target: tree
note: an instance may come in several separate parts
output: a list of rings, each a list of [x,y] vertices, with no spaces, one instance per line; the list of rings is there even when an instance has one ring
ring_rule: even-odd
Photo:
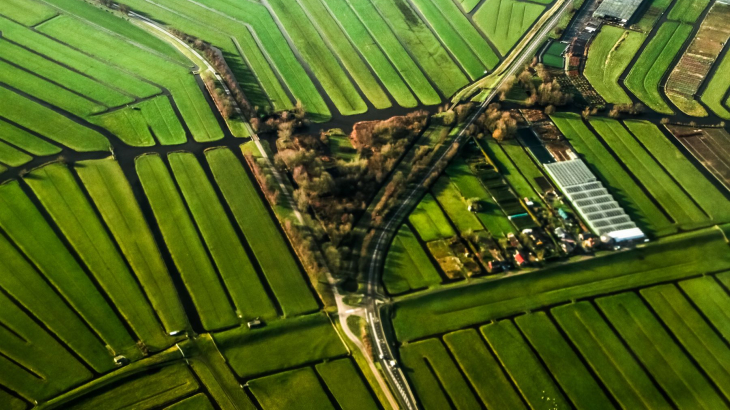
[[[556,109],[554,105],[548,105],[544,110],[544,114],[550,116],[548,115],[552,115],[556,110]]]

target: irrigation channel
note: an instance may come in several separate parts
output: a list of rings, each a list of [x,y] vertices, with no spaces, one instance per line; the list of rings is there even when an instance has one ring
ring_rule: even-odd
[[[391,350],[394,345],[388,340],[388,336],[381,317],[381,308],[388,304],[381,301],[378,290],[384,262],[388,247],[402,222],[426,192],[428,188],[426,182],[438,165],[444,158],[449,150],[445,149],[443,154],[437,159],[421,181],[407,192],[405,198],[395,212],[390,213],[383,228],[376,235],[375,244],[367,267],[366,316],[373,344],[380,364],[402,408],[412,410],[419,408],[418,404],[401,368]],[[519,55],[505,71],[494,73],[499,79],[476,111],[468,120],[461,131],[451,143],[448,148],[459,143],[465,138],[467,129],[485,110],[497,94],[501,85],[520,70],[525,62],[534,55],[545,37],[550,33],[562,16],[572,6],[572,1],[566,1],[554,14],[527,46],[521,50]]]

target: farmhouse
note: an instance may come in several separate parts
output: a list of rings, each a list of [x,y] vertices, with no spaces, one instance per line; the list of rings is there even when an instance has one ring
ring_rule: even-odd
[[[561,190],[568,198],[591,230],[601,237],[606,242],[613,242],[617,243],[644,238],[644,234],[628,216],[596,177],[580,159],[572,160],[543,165],[547,172]]]
[[[593,17],[615,22],[624,25],[628,22],[644,0],[604,0],[593,14]]]

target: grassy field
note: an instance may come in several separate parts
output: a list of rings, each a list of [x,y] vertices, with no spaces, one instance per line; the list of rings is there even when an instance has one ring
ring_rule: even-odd
[[[396,304],[393,322],[398,340],[406,341],[455,330],[464,327],[532,309],[537,307],[597,294],[621,290],[668,280],[676,280],[707,272],[715,272],[730,268],[730,255],[723,237],[716,229],[709,229],[660,239],[631,252],[616,253],[543,270],[538,276],[526,275],[507,278],[496,282],[487,282],[405,300]],[[681,253],[675,249],[684,249]]]
[[[660,113],[673,115],[673,111],[668,105],[660,93],[659,88],[661,80],[692,31],[692,25],[666,21],[661,26],[645,48],[625,79],[625,84],[628,89],[650,108]]]
[[[166,332],[158,321],[150,304],[107,232],[69,170],[65,165],[58,163],[45,166],[30,173],[25,180],[52,218],[70,244],[94,276],[141,342],[152,352],[161,351],[175,342],[166,337]]]
[[[315,367],[317,372],[342,409],[355,410],[375,410],[379,408],[377,403],[351,359],[342,359],[340,360],[332,361],[319,364]]]
[[[725,97],[727,92],[730,87],[730,76],[722,75],[722,73],[726,73],[730,71],[730,57],[726,54],[721,60],[715,73],[711,78],[701,97],[701,101],[705,104],[718,116],[726,120],[730,120],[730,111],[727,109],[730,104]]]
[[[175,288],[150,229],[135,198],[132,189],[117,162],[110,159],[77,162],[75,166],[75,170],[130,266],[147,294],[150,301],[167,332],[182,330],[188,327],[187,318]]]
[[[27,26],[33,26],[51,18],[58,14],[53,8],[43,4],[33,3],[29,3],[22,0],[9,0],[4,2],[3,13],[6,16],[18,22]]]
[[[677,338],[679,342],[704,370],[708,376],[726,397],[730,396],[730,365],[726,359],[730,356],[730,351],[723,341],[682,294],[674,284],[669,284],[642,290],[641,295],[661,320]]]
[[[107,114],[103,114],[92,118],[91,121],[109,130],[129,145],[142,147],[154,145],[158,142],[163,145],[175,145],[187,142],[187,136],[167,96],[159,96],[152,99],[117,110]]]
[[[203,169],[193,154],[178,152],[167,155],[173,174],[202,237],[230,296],[237,310],[238,317],[244,320],[251,320],[257,317],[276,317],[276,311],[259,279],[255,270],[240,240]]]
[[[372,4],[378,11],[372,9],[366,14],[361,14],[361,18],[372,18],[379,12],[401,41],[408,51],[416,60],[421,68],[445,97],[450,96],[467,84],[468,80],[460,68],[452,59],[433,33],[424,23],[411,7],[407,0],[372,0]],[[355,7],[371,7],[367,2],[350,2]],[[355,3],[359,3],[362,5],[355,6]]]
[[[449,355],[443,344],[437,339],[430,339],[402,346],[400,352],[404,370],[411,381],[415,391],[425,409],[442,409],[446,408],[469,409],[475,409],[480,408],[478,400],[469,388],[467,382]],[[453,403],[453,408],[449,403]]]
[[[477,217],[488,231],[495,237],[505,237],[508,233],[516,231],[511,222],[500,208],[491,195],[484,187],[478,177],[473,174],[466,163],[462,158],[456,158],[446,170],[446,173],[451,181],[465,199],[478,198],[482,203],[482,209],[475,213]]]
[[[268,2],[299,51],[339,111],[344,115],[351,115],[365,112],[367,107],[357,90],[350,81],[347,75],[339,65],[337,60],[318,33],[317,29],[309,20],[306,14],[296,2],[285,2],[281,0],[272,0]],[[350,68],[359,70],[360,74],[350,71],[351,75],[356,79],[360,78],[360,85],[366,95],[370,95],[375,106],[385,108],[388,104],[387,98],[368,70],[363,70],[362,62],[356,54],[349,47],[344,36],[332,33],[333,38],[327,37],[328,43],[336,50],[341,53],[346,53],[345,57],[349,58]],[[328,30],[336,31],[337,27],[327,26],[323,27],[318,25],[326,34]]]
[[[317,310],[318,306],[286,241],[269,212],[243,166],[230,150],[221,148],[206,151],[205,155],[215,180],[256,258],[285,316],[293,316]]]
[[[443,239],[455,236],[456,234],[449,221],[432,195],[428,192],[419,203],[415,210],[409,216],[409,220],[421,239],[426,242],[438,239]]]
[[[667,218],[647,196],[596,137],[587,127],[580,116],[576,114],[560,114],[550,116],[563,134],[568,138],[575,149],[594,170],[610,189],[614,197],[624,208],[634,221],[639,223],[652,234],[657,235],[673,233],[676,229]]]
[[[263,409],[281,409],[304,410],[313,409],[336,410],[328,397],[314,371],[310,368],[305,368],[285,372],[250,381],[249,388]]]
[[[0,162],[10,167],[19,167],[25,164],[33,159],[33,157],[7,144],[0,142]]]
[[[506,55],[528,30],[544,11],[545,7],[541,5],[533,3],[519,2],[515,0],[486,0],[477,10],[473,15],[474,23],[486,34],[502,55]]]
[[[684,22],[692,24],[696,22],[704,10],[709,4],[710,0],[678,0],[670,10],[667,19]]]
[[[396,69],[404,79],[421,103],[427,105],[437,104],[441,102],[441,98],[428,79],[432,73],[422,71],[410,55],[399,39],[383,17],[381,17],[374,5],[369,2],[352,2],[345,0],[325,0],[330,3],[334,1],[342,2],[347,1],[361,23],[365,26],[376,42],[382,49]]]
[[[359,51],[378,77],[398,105],[405,107],[415,107],[418,103],[405,81],[414,81],[408,77],[402,78],[397,69],[398,66],[392,63],[378,45],[375,39],[345,0],[324,0],[322,2],[335,19],[339,22],[346,35]],[[413,72],[413,76],[430,88],[423,74],[419,72]]]
[[[22,190],[18,182],[14,181],[0,186],[0,225],[6,234],[56,289],[111,349],[115,354],[122,354],[133,360],[140,358],[142,354],[132,337],[86,273],[43,217],[40,212]]]
[[[386,258],[383,275],[383,282],[388,294],[398,294],[421,289],[441,283],[441,278],[422,247],[408,226],[403,225],[399,230],[390,247]]]
[[[466,200],[459,191],[448,176],[441,176],[432,187],[432,192],[437,201],[453,223],[460,234],[469,231],[476,231],[485,229],[474,213],[470,212],[467,208]]]
[[[671,142],[658,127],[648,121],[625,121],[625,124],[634,136],[643,146],[674,179],[716,224],[730,221],[730,209],[722,204],[726,201],[724,195],[709,181],[699,171]]]
[[[656,201],[673,220],[677,225],[690,227],[709,222],[707,217],[681,188],[654,159],[632,136],[628,131],[619,121],[605,118],[590,119],[590,123],[619,159],[653,197]]]
[[[101,389],[79,400],[66,404],[64,408],[72,410],[89,410],[100,409],[119,410],[127,408],[156,408],[175,402],[199,389],[199,384],[185,364],[181,363],[163,367],[132,376],[112,390]]]
[[[730,297],[719,283],[711,278],[698,278],[680,282],[679,285],[682,290],[709,321],[726,341],[730,340],[730,324],[728,320],[727,313],[730,306]],[[717,278],[727,287],[728,282],[722,280],[723,275],[717,275]],[[725,273],[724,277],[727,278],[729,274]]]
[[[647,33],[651,31],[664,12],[668,9],[672,2],[671,0],[651,0],[651,2],[645,10],[639,21],[634,24],[635,27]]]
[[[414,4],[434,29],[442,42],[446,45],[472,80],[483,77],[485,69],[492,69],[499,63],[499,58],[467,18],[461,12],[452,0],[415,0]]]
[[[604,393],[601,388],[591,375],[551,320],[545,312],[539,312],[521,316],[515,319],[515,323],[542,359],[547,369],[554,377],[568,397],[577,408],[594,409],[610,409],[614,407]]]
[[[392,105],[387,95],[347,37],[337,23],[329,13],[325,5],[319,0],[299,0],[299,5],[304,8],[306,16],[295,2],[286,2],[286,16],[301,17],[296,23],[304,29],[318,29],[323,39],[332,49],[341,62],[344,68],[352,77],[368,100],[378,109],[390,108]],[[304,37],[308,47],[316,46],[318,42],[312,42],[310,37]],[[301,22],[307,20],[307,16],[314,25],[314,27]],[[318,59],[316,64],[322,64],[322,59]],[[328,52],[325,45],[324,51]],[[275,2],[271,4],[279,4]]]
[[[168,249],[186,287],[192,298],[205,330],[215,330],[235,325],[239,323],[225,290],[207,254],[201,239],[170,174],[161,157],[155,154],[138,157],[135,162],[138,176]]]
[[[579,352],[607,389],[624,409],[671,409],[671,407],[638,362],[634,358],[632,354],[600,315],[590,302],[578,302],[553,308],[551,312],[569,340],[574,344]]]
[[[546,369],[542,366],[538,358],[520,334],[519,330],[511,321],[503,320],[480,328],[481,333],[527,402],[533,408],[568,408],[570,405],[557,386]]]
[[[644,34],[612,26],[604,25],[597,36],[593,40],[590,46],[586,63],[584,74],[594,88],[608,103],[621,104],[628,104],[633,102],[618,83],[620,75],[624,72],[646,38]]]
[[[60,344],[39,324],[16,305],[9,297],[2,293],[0,297],[0,319],[4,325],[0,330],[0,348],[4,352],[0,359],[0,383],[29,400],[41,400],[50,398],[73,386],[84,382],[92,377],[92,373]],[[26,310],[36,317],[49,323],[49,327],[62,340],[74,348],[81,357],[100,371],[111,370],[113,362],[103,346],[76,316],[27,264],[23,265],[22,257],[8,248],[8,243],[0,238],[0,249],[3,253],[3,260],[0,264],[0,286],[16,300],[20,299]],[[53,320],[67,320],[59,322]]]
[[[245,380],[261,374],[273,372],[346,355],[348,352],[328,318],[321,313],[289,319],[271,322],[261,329],[250,330],[244,326],[214,334],[215,341],[230,365],[239,378]]]
[[[638,359],[677,405],[682,408],[710,408],[714,409],[727,408],[721,398],[715,391],[709,382],[693,364],[637,295],[632,293],[624,293],[619,295],[598,299],[596,303],[631,349],[636,353]]]
[[[204,394],[200,393],[190,397],[182,400],[174,404],[164,408],[164,410],[215,410],[209,399]]]
[[[520,198],[529,198],[536,202],[542,202],[535,190],[537,186],[534,178],[526,179],[522,172],[529,176],[535,176],[539,170],[536,172],[534,163],[528,162],[529,159],[517,154],[515,147],[508,148],[492,139],[487,139],[486,143],[482,142],[480,144],[486,154],[496,163],[498,171],[507,181],[511,187]],[[510,156],[514,156],[520,162],[514,163]],[[513,155],[508,155],[508,150]],[[524,172],[522,169],[523,165],[525,168]]]
[[[464,11],[468,13],[472,11],[478,5],[479,1],[480,0],[458,0],[459,5],[460,4]]]
[[[489,408],[502,409],[522,409],[526,408],[517,392],[501,369],[500,365],[489,350],[475,329],[467,329],[444,335],[443,339],[449,350],[483,403]]]

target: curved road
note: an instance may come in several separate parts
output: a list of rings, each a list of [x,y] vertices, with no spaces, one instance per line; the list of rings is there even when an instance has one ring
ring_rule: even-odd
[[[397,210],[391,215],[383,229],[377,234],[375,246],[369,262],[368,274],[367,299],[367,320],[375,352],[391,387],[403,409],[412,410],[418,409],[418,405],[402,370],[398,365],[394,356],[380,316],[380,305],[378,293],[379,276],[382,271],[382,266],[390,243],[398,227],[418,201],[425,193],[427,189],[425,182],[448,152],[448,148],[441,157],[436,160],[419,184],[412,188]],[[566,0],[528,45],[521,50],[519,57],[515,59],[506,71],[498,75],[502,76],[476,112],[471,117],[450,145],[458,143],[465,139],[465,131],[483,112],[497,94],[500,87],[511,76],[521,69],[526,61],[533,56],[541,45],[543,40],[555,26],[563,14],[572,4],[572,0]]]

